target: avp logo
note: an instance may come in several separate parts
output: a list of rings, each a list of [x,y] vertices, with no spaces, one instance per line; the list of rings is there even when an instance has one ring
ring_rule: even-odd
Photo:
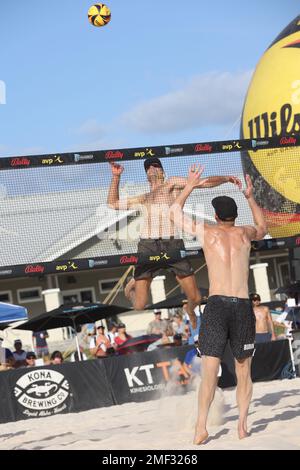
[[[69,261],[65,264],[60,265],[56,265],[56,271],[64,271],[73,270],[73,271],[78,269],[78,266],[73,261]]]
[[[6,86],[4,81],[0,80],[0,104],[6,104]]]
[[[145,150],[139,151],[134,153],[134,157],[138,157],[143,158],[147,156],[147,157],[151,157],[155,156],[155,153],[152,148],[146,148]]]
[[[22,414],[29,417],[34,417],[47,416],[60,413],[67,408],[67,400],[70,398],[69,383],[61,373],[48,369],[43,369],[39,370],[34,370],[23,375],[18,380],[14,388],[14,394],[22,410]]]

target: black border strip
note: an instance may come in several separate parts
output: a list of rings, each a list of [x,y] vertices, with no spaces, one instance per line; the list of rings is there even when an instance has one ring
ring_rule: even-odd
[[[199,257],[202,253],[202,249],[189,249],[191,250],[161,253],[154,257],[152,254],[151,259],[144,256],[140,257],[135,253],[131,253],[119,255],[115,255],[104,257],[96,257],[84,259],[60,260],[50,262],[32,263],[10,266],[0,266],[0,279],[41,276],[49,274],[74,273],[82,271],[100,269],[128,266],[135,265],[139,262],[144,264],[155,265],[162,268],[166,265],[166,258],[174,260],[187,258],[191,259]],[[268,239],[252,243],[252,252],[267,251],[282,249],[290,249],[300,246],[300,235],[297,237],[293,237],[272,239]]]
[[[31,156],[16,156],[0,158],[0,170],[17,169],[23,169],[35,167],[44,167],[68,165],[107,162],[125,160],[139,160],[155,156],[161,158],[178,156],[204,155],[219,153],[239,152],[245,150],[250,150],[255,151],[265,149],[300,146],[300,135],[294,136],[280,136],[271,138],[259,139],[243,139],[209,142],[182,144],[119,149],[111,149],[96,151],[86,151],[80,152],[48,154]]]

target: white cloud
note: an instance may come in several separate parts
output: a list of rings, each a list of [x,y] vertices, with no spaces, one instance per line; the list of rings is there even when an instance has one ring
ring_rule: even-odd
[[[173,132],[186,129],[191,129],[204,126],[219,125],[230,125],[239,115],[242,111],[243,102],[252,73],[252,70],[235,74],[227,72],[221,73],[212,72],[207,74],[196,76],[188,80],[182,88],[153,99],[140,103],[131,110],[124,114],[121,119],[124,125],[137,131],[147,133]]]
[[[102,125],[95,119],[88,119],[78,128],[77,132],[82,135],[97,136],[98,138],[106,134],[106,128]]]

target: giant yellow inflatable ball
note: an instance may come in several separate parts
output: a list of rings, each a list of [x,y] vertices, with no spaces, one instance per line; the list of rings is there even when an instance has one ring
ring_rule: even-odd
[[[255,145],[255,139],[282,136],[280,149],[260,149],[242,152],[242,161],[244,172],[250,174],[254,187],[254,195],[257,202],[263,210],[269,229],[270,235],[274,237],[286,237],[300,234],[300,147],[293,147],[295,142],[294,135],[300,135],[300,14],[284,29],[266,51],[258,64],[251,81],[245,101],[242,118],[241,131],[241,137],[247,139],[253,139],[253,149]]]

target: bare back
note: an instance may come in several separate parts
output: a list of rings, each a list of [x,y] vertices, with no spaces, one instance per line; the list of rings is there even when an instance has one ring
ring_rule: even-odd
[[[243,298],[248,298],[249,255],[250,256],[251,241],[245,227],[233,226],[229,226],[218,225],[205,228],[203,249],[205,256],[208,269],[209,283],[210,287],[209,291],[209,295],[220,295]]]

